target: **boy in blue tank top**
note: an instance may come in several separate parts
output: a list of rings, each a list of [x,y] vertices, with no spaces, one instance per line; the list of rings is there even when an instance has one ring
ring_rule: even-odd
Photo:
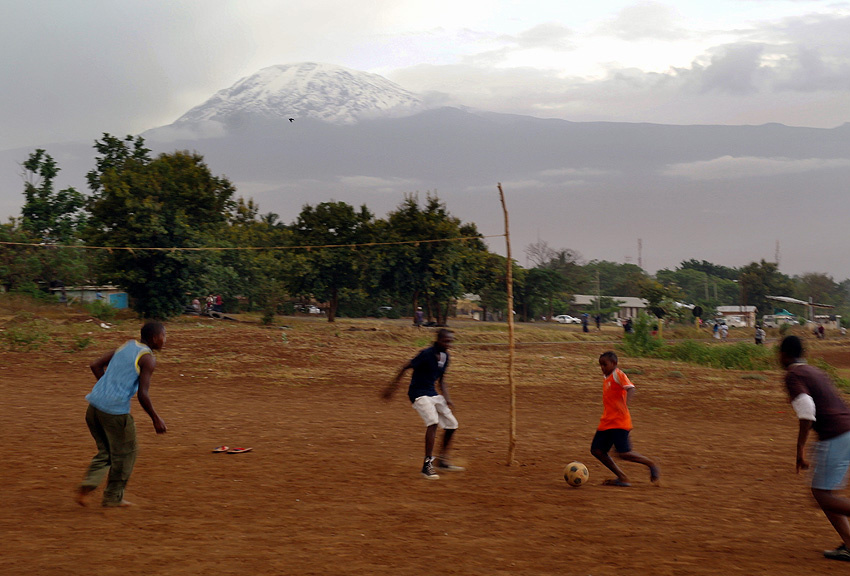
[[[107,485],[104,491],[102,505],[106,507],[125,507],[131,504],[123,499],[124,491],[135,463],[137,450],[135,423],[130,412],[130,399],[137,394],[140,405],[151,418],[157,434],[164,434],[168,428],[156,412],[149,397],[150,380],[156,364],[153,352],[162,348],[166,340],[165,326],[157,322],[148,322],[141,328],[141,341],[130,340],[117,349],[92,362],[90,367],[97,381],[91,392],[86,396],[89,404],[86,414],[86,422],[98,449],[81,484],[77,489],[75,499],[81,505],[86,505],[86,498],[107,475]]]

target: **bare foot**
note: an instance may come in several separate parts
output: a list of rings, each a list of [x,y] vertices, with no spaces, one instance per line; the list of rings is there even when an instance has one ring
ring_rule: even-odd
[[[134,504],[126,500],[122,500],[119,502],[113,502],[103,503],[103,507],[124,508],[134,506]]]
[[[631,485],[629,482],[618,479],[606,479],[601,485],[607,486],[626,487],[630,487]]]
[[[75,502],[84,507],[87,505],[87,497],[93,490],[93,488],[81,486],[76,489],[74,494],[74,498]]]
[[[657,487],[661,487],[660,476],[660,469],[656,466],[650,466],[650,480],[653,485]]]

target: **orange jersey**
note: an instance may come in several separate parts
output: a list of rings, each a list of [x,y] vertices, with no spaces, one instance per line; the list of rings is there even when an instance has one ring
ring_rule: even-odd
[[[624,372],[617,367],[603,382],[603,413],[597,430],[621,429],[632,430],[632,423],[627,404],[627,390],[634,387]]]

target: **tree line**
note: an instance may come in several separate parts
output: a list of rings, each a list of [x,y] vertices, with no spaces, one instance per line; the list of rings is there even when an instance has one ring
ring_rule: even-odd
[[[95,168],[87,174],[88,193],[69,188],[57,191],[54,183],[61,168],[45,150],[35,150],[24,163],[24,201],[20,216],[0,225],[0,241],[40,245],[0,247],[0,284],[7,291],[42,295],[51,287],[85,284],[114,284],[126,290],[137,313],[144,318],[166,318],[181,313],[192,297],[222,293],[227,307],[261,310],[269,314],[290,312],[296,302],[320,302],[331,323],[339,316],[369,316],[389,308],[391,314],[410,314],[420,305],[435,324],[446,324],[457,300],[467,294],[475,295],[486,319],[506,316],[506,258],[489,251],[475,225],[454,217],[437,195],[408,194],[385,218],[378,218],[365,206],[356,207],[335,200],[304,206],[295,220],[285,225],[275,213],[262,213],[254,200],[236,197],[236,188],[224,177],[214,175],[199,154],[181,150],[153,157],[141,137],[105,135],[95,142]],[[528,268],[513,262],[514,309],[519,319],[526,320],[576,311],[571,295],[581,293],[599,295],[589,311],[607,316],[617,311],[616,295],[647,298],[653,308],[682,316],[677,300],[701,305],[707,318],[718,305],[754,304],[762,315],[774,309],[765,295],[783,295],[835,305],[835,313],[850,310],[850,279],[839,283],[826,274],[813,273],[792,277],[782,274],[775,263],[760,261],[737,269],[697,260],[686,260],[673,270],[659,270],[653,278],[636,265],[584,259],[570,249],[554,249],[542,240],[525,248]],[[248,248],[257,250],[168,250],[172,248]],[[104,250],[77,249],[73,246],[98,246]]]

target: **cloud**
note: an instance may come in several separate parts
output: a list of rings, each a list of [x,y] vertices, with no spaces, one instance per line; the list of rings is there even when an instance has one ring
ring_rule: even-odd
[[[503,46],[499,49],[472,55],[455,64],[422,65],[396,70],[390,74],[390,78],[412,91],[440,93],[442,104],[465,106],[499,112],[561,118],[576,121],[619,121],[676,124],[761,124],[770,122],[817,127],[833,127],[849,121],[846,103],[850,96],[850,17],[817,15],[770,22],[735,32],[739,39],[714,46],[695,57],[690,64],[661,71],[650,71],[613,64],[607,65],[603,74],[591,77],[566,74],[557,70],[505,65],[518,45]]]
[[[789,175],[829,169],[850,167],[850,159],[832,159],[814,158],[804,159],[741,157],[724,156],[710,160],[670,165],[662,171],[664,175],[677,178],[684,178],[696,181],[729,180],[757,177],[770,177],[780,175]]]
[[[614,18],[607,21],[598,29],[601,34],[608,34],[627,41],[649,40],[655,41],[664,40],[676,40],[688,38],[691,34],[679,24],[679,16],[675,9],[667,5],[655,2],[640,2],[634,5],[623,8]]]
[[[546,48],[557,51],[574,49],[575,45],[569,40],[575,35],[570,29],[560,24],[550,22],[538,25],[522,32],[515,36],[503,36],[501,38],[514,44],[520,49]]]
[[[559,178],[564,177],[577,178],[596,177],[605,175],[607,172],[602,170],[590,168],[558,168],[556,169],[550,169],[539,172],[539,175],[544,178]]]
[[[418,181],[410,179],[396,178],[385,178],[369,176],[356,175],[358,176],[344,176],[339,178],[339,182],[346,187],[363,189],[364,188],[377,192],[396,193],[400,191],[409,191],[414,189],[422,183]]]

